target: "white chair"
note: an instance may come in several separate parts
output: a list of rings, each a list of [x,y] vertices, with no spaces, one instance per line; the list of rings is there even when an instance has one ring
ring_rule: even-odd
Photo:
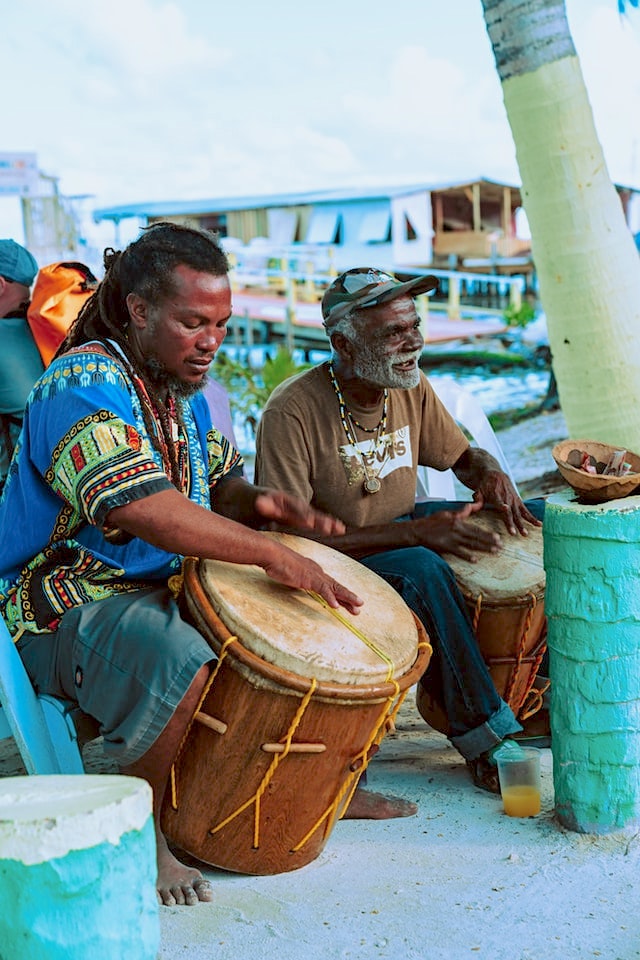
[[[477,400],[467,391],[452,381],[430,381],[432,387],[442,403],[457,422],[471,438],[472,444],[486,450],[494,456],[515,487],[516,483],[503,451],[487,417]],[[456,491],[455,476],[452,470],[440,471],[430,467],[418,467],[418,477],[416,499],[458,500],[463,499]]]
[[[78,711],[75,705],[47,695],[36,695],[18,651],[11,637],[4,621],[0,618],[0,740],[13,736],[28,774],[78,774],[84,772],[74,716]]]

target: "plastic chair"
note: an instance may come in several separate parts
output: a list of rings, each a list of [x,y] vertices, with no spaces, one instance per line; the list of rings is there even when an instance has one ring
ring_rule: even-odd
[[[203,392],[209,408],[213,425],[237,448],[238,444],[234,433],[229,394],[223,385],[210,375],[204,388]]]
[[[473,444],[486,450],[494,456],[517,490],[513,475],[501,446],[486,415],[473,395],[452,381],[430,381],[436,395],[456,421],[470,435]],[[417,499],[461,500],[455,486],[455,475],[452,470],[440,471],[430,467],[418,467]]]
[[[13,736],[28,774],[80,774],[84,772],[75,719],[80,712],[75,704],[46,695],[36,695],[18,651],[11,637],[4,621],[0,619],[0,740]]]

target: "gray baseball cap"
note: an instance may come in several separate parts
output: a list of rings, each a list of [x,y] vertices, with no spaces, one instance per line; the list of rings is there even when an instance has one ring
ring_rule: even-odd
[[[331,327],[353,307],[360,309],[377,305],[402,296],[415,296],[437,289],[439,280],[433,275],[421,276],[408,281],[401,282],[389,274],[374,268],[365,267],[350,269],[336,278],[329,287],[323,297],[321,307],[325,327]]]

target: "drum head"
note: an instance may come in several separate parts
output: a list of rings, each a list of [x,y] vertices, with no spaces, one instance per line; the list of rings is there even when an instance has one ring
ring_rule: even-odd
[[[258,567],[205,559],[199,565],[201,584],[219,618],[247,649],[268,662],[303,677],[348,684],[376,683],[402,676],[413,664],[417,656],[418,631],[411,611],[394,589],[376,574],[346,555],[310,540],[289,534],[265,533],[299,553],[314,560],[330,575],[358,595],[364,602],[359,615],[352,615],[343,608],[337,610],[339,617],[305,592],[277,584]]]
[[[517,601],[532,594],[537,598],[544,596],[545,574],[543,563],[543,547],[542,528],[527,525],[528,536],[511,536],[506,530],[502,517],[492,510],[484,510],[470,518],[468,522],[497,533],[501,536],[503,546],[498,554],[478,554],[477,563],[472,563],[450,554],[443,555],[453,570],[460,588],[465,596],[474,598],[482,593],[483,603],[503,603],[508,600]]]

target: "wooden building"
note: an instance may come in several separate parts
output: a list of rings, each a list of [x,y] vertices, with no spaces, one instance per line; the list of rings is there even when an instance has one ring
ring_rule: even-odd
[[[164,219],[217,231],[229,250],[242,247],[267,256],[287,255],[313,258],[319,269],[327,268],[322,258],[330,258],[331,268],[339,271],[355,265],[372,265],[399,272],[434,267],[529,276],[533,271],[530,242],[519,187],[482,178],[457,183],[348,189],[257,196],[140,203],[94,210],[95,222],[112,220],[116,228],[123,219],[138,218],[142,226]],[[628,222],[640,192],[618,186]]]

